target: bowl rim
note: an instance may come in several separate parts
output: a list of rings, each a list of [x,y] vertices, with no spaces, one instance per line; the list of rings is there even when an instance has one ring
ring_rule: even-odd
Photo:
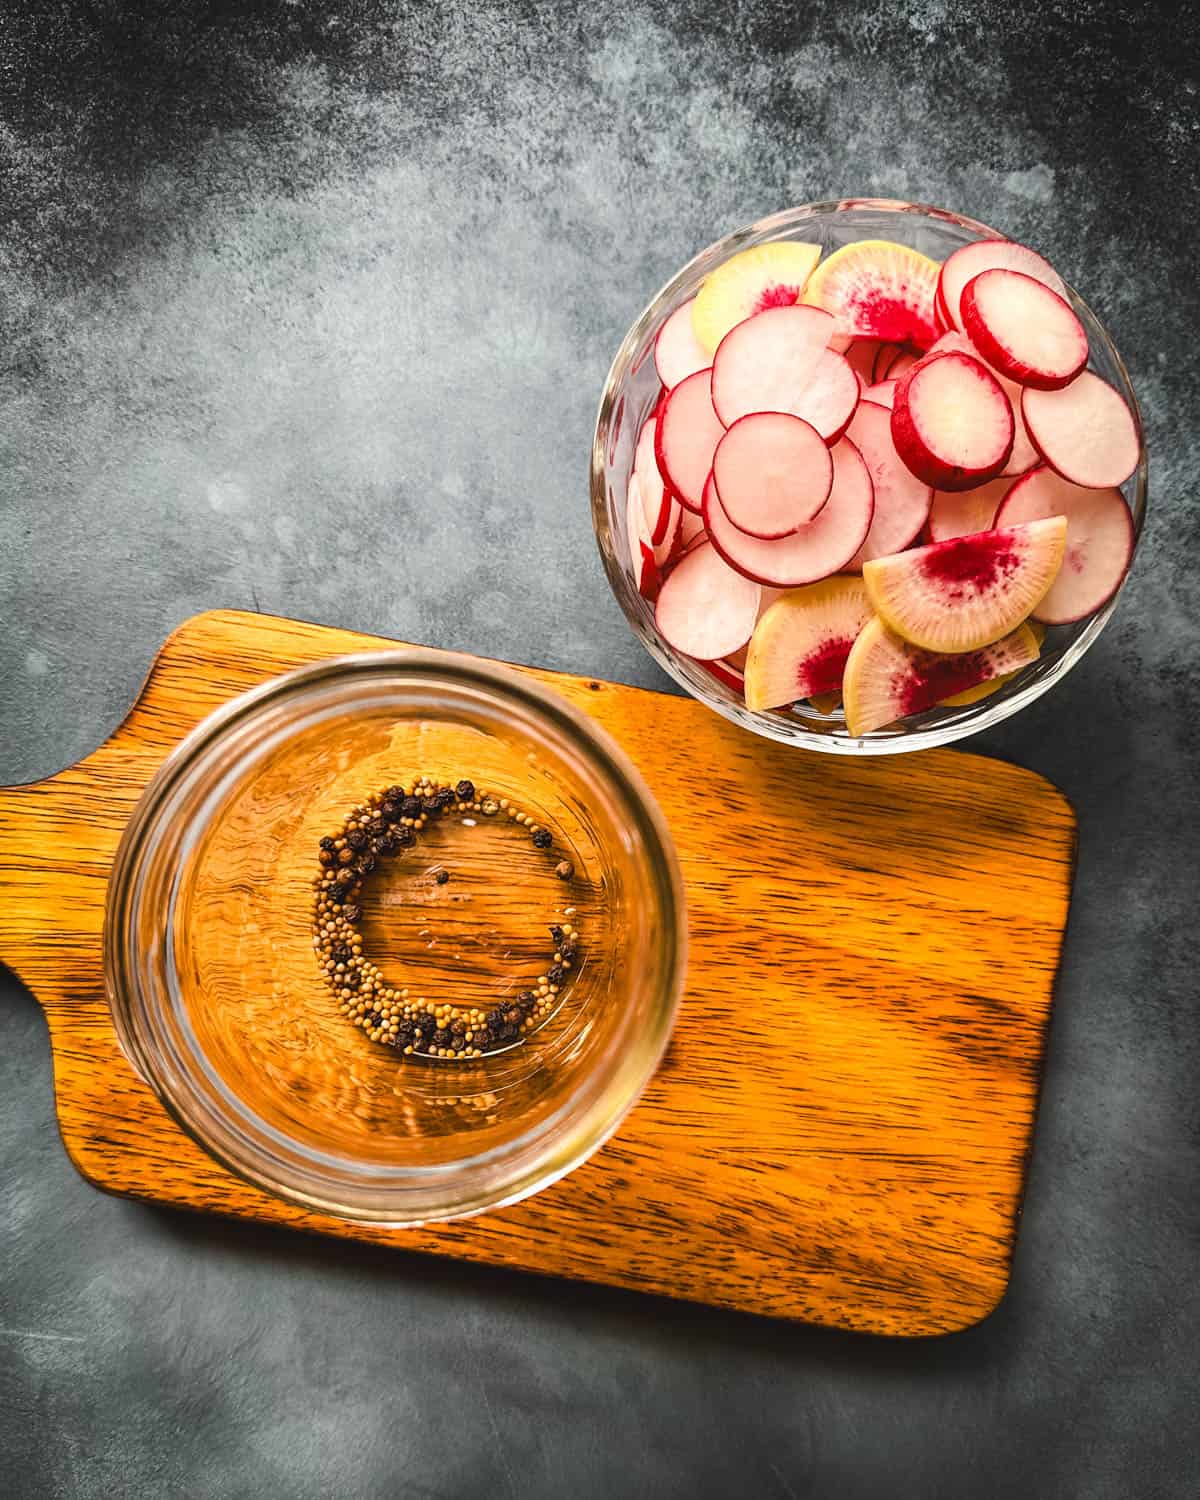
[[[430,648],[384,649],[332,656],[279,673],[216,707],[173,747],[148,780],[124,828],[111,864],[106,891],[103,937],[105,993],[121,1050],[185,1134],[237,1177],[301,1207],[352,1222],[400,1228],[467,1217],[520,1201],[557,1181],[587,1159],[611,1137],[649,1084],[668,1046],[681,999],[687,960],[686,898],[678,854],[665,816],[632,760],[608,731],[549,687],[503,663]],[[469,1168],[494,1166],[513,1150],[510,1142],[451,1162],[366,1170],[361,1193],[327,1188],[327,1163],[354,1174],[353,1161],[298,1144],[239,1099],[222,1079],[218,1095],[234,1102],[236,1114],[224,1117],[145,1033],[137,1012],[152,1005],[138,983],[138,968],[129,956],[131,922],[137,908],[142,860],[159,821],[187,779],[205,770],[206,758],[238,728],[250,725],[269,708],[326,683],[397,677],[453,677],[498,697],[516,698],[536,721],[556,723],[573,746],[583,745],[595,771],[620,790],[623,802],[638,820],[664,919],[658,927],[662,979],[640,1045],[620,1051],[605,1079],[567,1133],[558,1129],[571,1114],[572,1093],[537,1125],[538,1147],[496,1191],[488,1189],[450,1201],[418,1192],[418,1186],[444,1184]],[[289,1144],[292,1156],[263,1147],[272,1139]],[[296,1156],[313,1167],[293,1181]],[[252,1139],[238,1126],[242,1121],[258,1126]],[[196,1046],[194,1062],[207,1068],[203,1050]],[[176,991],[167,1000],[186,1016]],[[170,915],[162,925],[169,942]]]
[[[734,229],[703,248],[659,288],[624,335],[610,366],[598,405],[589,465],[589,488],[593,528],[608,583],[637,638],[657,664],[692,697],[740,727],[767,738],[828,754],[847,756],[907,753],[943,746],[991,728],[1033,703],[1077,665],[1109,622],[1132,573],[1148,510],[1148,459],[1143,418],[1126,364],[1104,324],[1072,286],[1068,294],[1094,327],[1118,376],[1139,437],[1139,459],[1130,506],[1134,532],[1133,547],[1124,577],[1108,603],[1090,618],[1041,674],[1014,691],[1003,690],[949,713],[942,706],[926,712],[943,715],[936,724],[890,726],[859,737],[814,732],[796,717],[780,711],[752,712],[723,684],[703,682],[665,642],[653,626],[652,614],[613,546],[607,500],[606,452],[622,385],[649,334],[677,304],[680,294],[739,248],[776,239],[810,219],[846,212],[869,211],[949,223],[984,239],[1010,239],[1008,235],[979,220],[937,206],[896,199],[856,197],[799,204]]]

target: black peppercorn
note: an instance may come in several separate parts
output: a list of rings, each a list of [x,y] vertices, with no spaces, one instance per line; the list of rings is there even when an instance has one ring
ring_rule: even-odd
[[[540,849],[544,849],[550,847],[553,841],[552,836],[549,830],[542,828],[537,828],[531,833],[532,841],[534,846]]]
[[[573,941],[567,941],[562,944],[560,948],[561,955],[563,962],[571,962],[574,958],[577,951],[577,944]]]
[[[550,926],[549,930],[555,946],[555,950],[560,950],[562,946],[565,936],[563,928],[559,925],[555,924]]]
[[[383,795],[383,800],[401,803],[404,799],[406,794],[404,786],[394,785],[386,789]]]
[[[422,810],[422,804],[420,799],[414,796],[409,796],[403,799],[401,806],[401,810],[402,816],[414,819],[418,817]]]
[[[359,856],[356,864],[356,868],[360,875],[368,875],[376,868],[376,861],[375,857],[372,853],[368,852]]]
[[[331,836],[325,836],[320,839],[319,844],[320,849],[330,851],[334,850],[335,844],[335,839]]]
[[[413,829],[406,827],[399,827],[389,836],[397,848],[409,847],[415,843],[415,835]]]
[[[450,879],[450,871],[443,869],[439,869],[435,875],[435,880],[438,885],[445,885]]]
[[[354,872],[348,868],[341,868],[337,874],[335,884],[344,887],[348,887],[354,883],[355,877]]]
[[[332,850],[321,848],[318,856],[321,866],[331,866],[335,861],[335,855]]]
[[[342,944],[338,944],[333,947],[330,952],[331,959],[336,963],[348,964],[353,956],[353,951],[348,945]]]
[[[344,847],[337,853],[337,861],[340,866],[347,866],[354,860],[354,851],[348,847]]]
[[[343,912],[344,921],[353,925],[359,921],[361,917],[361,909],[358,905],[352,904],[345,904]]]
[[[384,819],[377,815],[368,822],[368,832],[373,836],[377,837],[383,834],[387,831],[387,825]]]
[[[475,800],[475,788],[473,782],[468,779],[463,779],[458,782],[455,788],[455,792],[459,801],[466,802],[471,802]]]
[[[359,827],[348,832],[346,836],[346,842],[352,850],[359,851],[367,847],[368,841],[368,834]]]
[[[467,1028],[465,1022],[460,1019],[456,1019],[451,1022],[450,1030],[456,1037],[464,1035]]]
[[[561,985],[565,976],[565,971],[561,966],[555,965],[548,972],[547,978],[550,984],[554,986]]]
[[[432,1043],[434,1046],[443,1048],[449,1045],[452,1033],[448,1030],[440,1027],[433,1032]]]
[[[385,799],[380,806],[380,813],[384,819],[390,822],[396,821],[400,816],[400,804],[389,799]]]

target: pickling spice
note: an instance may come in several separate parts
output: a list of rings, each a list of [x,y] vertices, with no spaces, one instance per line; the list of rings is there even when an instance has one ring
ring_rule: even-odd
[[[373,793],[351,810],[336,834],[320,838],[317,854],[318,872],[313,878],[312,943],[325,983],[337,1001],[340,1012],[373,1041],[394,1048],[406,1056],[476,1057],[511,1046],[543,1022],[574,975],[579,948],[579,931],[568,922],[549,927],[552,949],[544,972],[530,988],[487,1009],[433,1003],[387,984],[380,969],[365,955],[359,927],[363,884],[382,861],[416,845],[420,831],[431,821],[450,816],[501,816],[527,831],[536,851],[552,850],[554,835],[509,800],[482,793],[465,777],[452,786],[423,777],[409,791],[397,784]],[[561,859],[554,872],[566,882],[574,878],[574,865]],[[432,878],[441,886],[451,879],[451,871],[440,867]]]

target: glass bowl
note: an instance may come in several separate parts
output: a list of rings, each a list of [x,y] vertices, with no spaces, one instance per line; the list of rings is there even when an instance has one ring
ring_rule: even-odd
[[[199,724],[148,784],[119,845],[108,890],[103,954],[109,1003],[125,1053],[186,1132],[241,1177],[295,1203],[347,1219],[402,1226],[477,1213],[531,1195],[578,1165],[614,1131],[651,1076],[667,1044],[682,982],[686,942],[683,888],[669,831],[647,788],[620,748],[588,718],[528,678],[485,663],[416,650],[343,657],[288,673],[234,700]],[[413,994],[471,1005],[525,989],[552,963],[551,925],[568,922],[580,931],[580,955],[546,1023],[506,1050],[468,1059],[406,1056],[357,1030],[324,984],[313,947],[312,904],[319,844],[368,793],[423,775],[452,784],[464,777],[521,808],[554,833],[553,849],[541,850],[506,812],[431,821],[414,844],[370,874],[361,898],[364,953]],[[564,856],[575,866],[569,879],[555,869]]]
[[[729,234],[702,251],[664,286],[640,315],[618,349],[601,397],[591,456],[590,487],[593,524],[609,583],[632,627],[650,654],[687,692],[733,722],[764,736],[825,752],[850,755],[898,753],[944,745],[997,724],[1034,701],[1061,679],[1092,645],[1113,613],[1120,590],[1101,611],[1080,623],[1049,628],[1040,657],[989,696],[967,706],[935,708],[861,737],[849,735],[840,709],[827,714],[804,702],[787,709],[753,713],[737,693],[715,679],[697,662],[672,649],[656,629],[653,606],[640,594],[631,566],[626,514],[627,489],[637,435],[660,390],[653,360],[653,341],[664,320],[681,304],[694,296],[708,273],[735,252],[770,241],[796,239],[820,243],[825,254],[859,239],[882,238],[904,243],[940,262],[963,244],[982,238],[1004,238],[1000,231],[946,210],[892,200],[849,199],[792,208]],[[1089,336],[1091,367],[1122,392],[1142,433],[1140,413],[1126,368],[1105,328],[1073,289],[1069,297]],[[1144,443],[1138,468],[1123,488],[1132,513],[1136,550],[1144,526],[1147,502],[1147,465]]]

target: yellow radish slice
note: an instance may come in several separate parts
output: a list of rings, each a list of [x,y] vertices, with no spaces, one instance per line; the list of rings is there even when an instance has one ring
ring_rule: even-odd
[[[746,705],[756,711],[786,706],[802,698],[840,692],[846,660],[858,634],[873,612],[860,577],[838,575],[782,594],[759,618],[747,654],[745,670]]]
[[[693,303],[692,324],[696,340],[711,355],[729,331],[744,320],[768,309],[796,304],[821,256],[821,246],[799,242],[778,241],[744,250],[729,258],[708,275]]]
[[[1032,612],[1049,590],[1062,564],[1068,523],[1058,516],[935,543],[864,564],[863,578],[876,611],[893,631],[924,650],[947,653],[969,652],[1003,638]]]

